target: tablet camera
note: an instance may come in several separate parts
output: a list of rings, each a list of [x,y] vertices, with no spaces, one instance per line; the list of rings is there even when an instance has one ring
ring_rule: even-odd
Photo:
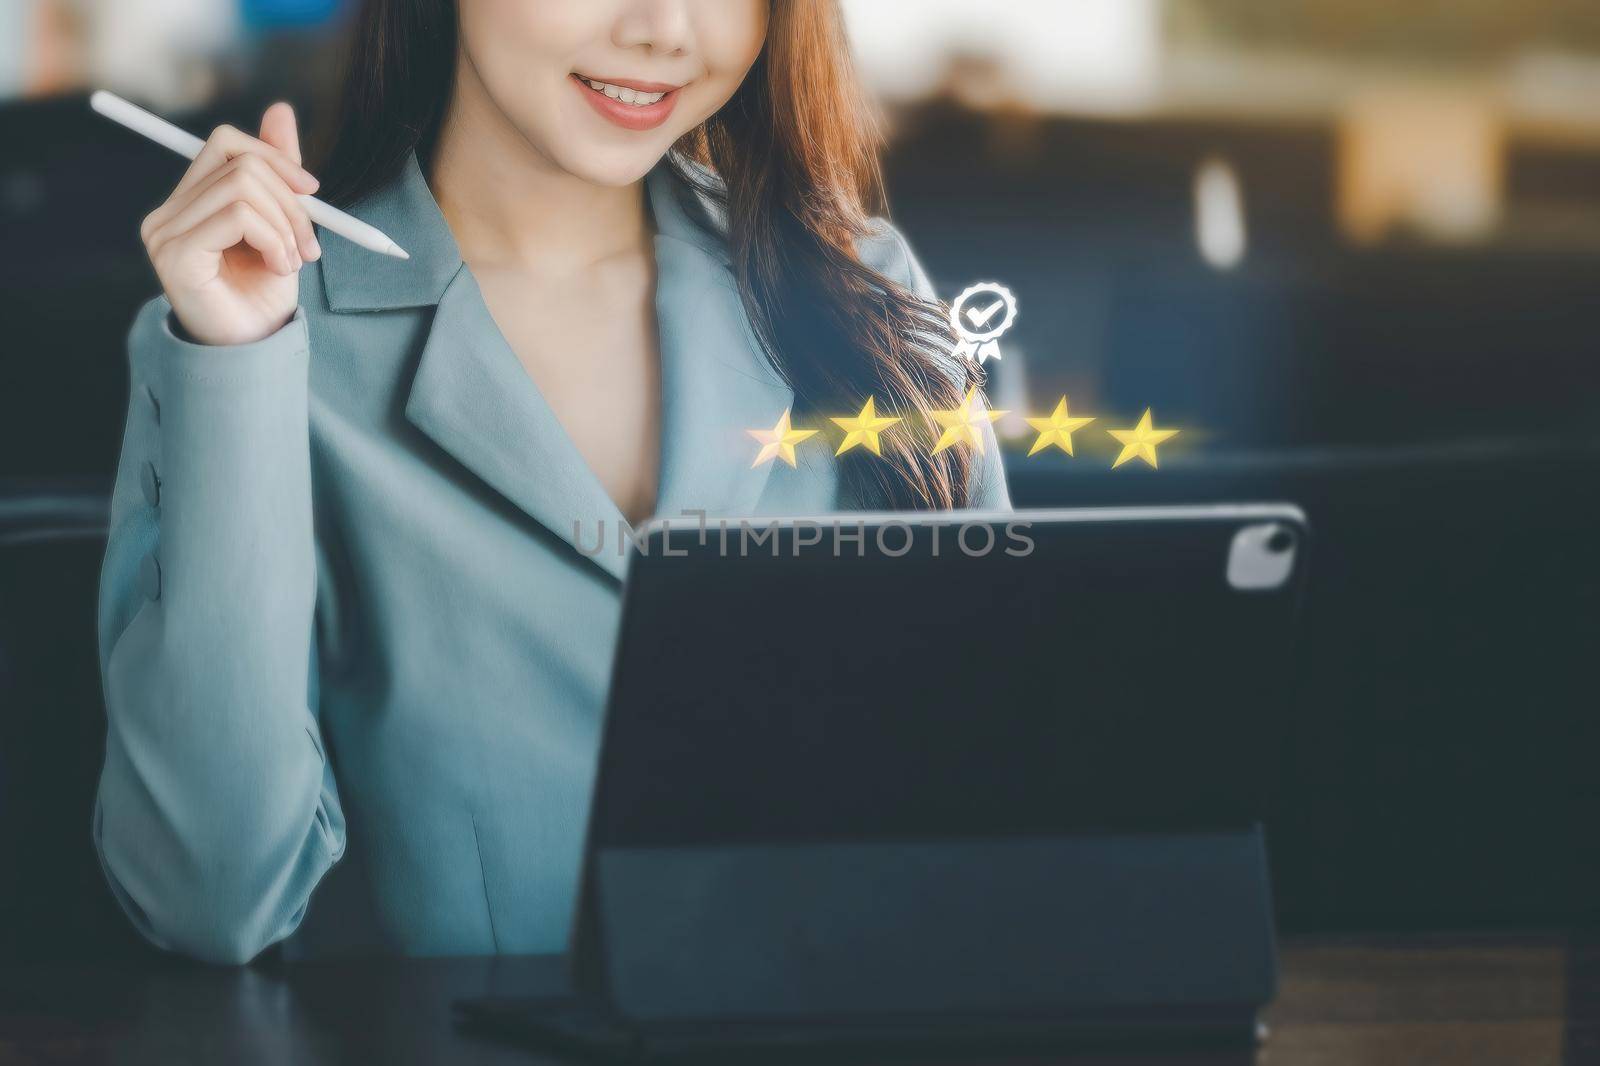
[[[1227,570],[1227,579],[1233,588],[1243,591],[1266,591],[1281,588],[1290,580],[1295,567],[1297,538],[1293,530],[1280,523],[1259,523],[1241,527],[1235,534],[1230,549]]]

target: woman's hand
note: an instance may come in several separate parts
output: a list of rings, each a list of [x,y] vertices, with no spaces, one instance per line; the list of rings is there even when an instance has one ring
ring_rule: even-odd
[[[264,114],[258,139],[230,126],[217,127],[167,200],[144,219],[139,232],[179,323],[194,341],[214,345],[249,343],[270,335],[291,319],[298,304],[298,271],[303,261],[318,259],[320,252],[311,221],[296,194],[313,192],[319,182],[302,167],[294,112],[287,103],[275,103]]]

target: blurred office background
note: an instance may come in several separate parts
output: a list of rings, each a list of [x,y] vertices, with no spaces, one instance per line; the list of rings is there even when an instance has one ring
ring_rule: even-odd
[[[997,407],[1045,414],[1063,393],[1101,426],[1130,425],[1146,407],[1183,434],[1162,450],[1162,469],[1110,468],[1111,451],[1082,433],[1078,458],[1008,452],[1015,501],[1028,506],[1287,498],[1308,510],[1316,538],[1303,685],[1282,706],[1286,735],[1269,824],[1284,929],[1568,927],[1593,920],[1600,895],[1600,700],[1595,699],[1600,605],[1600,6],[1589,0],[1008,0],[846,0],[856,47],[892,135],[887,164],[895,215],[948,298],[975,280],[1005,281],[1022,307],[990,386]],[[103,951],[131,937],[105,898],[89,846],[88,817],[104,729],[92,623],[104,510],[124,418],[124,334],[138,304],[157,290],[136,238],[138,220],[175,182],[181,162],[90,114],[87,87],[113,87],[202,132],[221,120],[250,125],[270,99],[288,97],[314,126],[342,56],[337,0],[0,0],[0,582],[0,851],[21,861],[0,862],[0,952]],[[1226,692],[1196,694],[1196,715],[1227,704]]]

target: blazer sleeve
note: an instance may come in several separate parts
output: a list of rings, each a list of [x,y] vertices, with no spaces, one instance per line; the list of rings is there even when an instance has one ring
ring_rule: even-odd
[[[975,481],[968,507],[986,511],[1012,511],[1000,444],[991,425],[985,427],[985,449],[974,470]],[[930,277],[903,234],[885,220],[877,220],[880,230],[894,249],[890,267],[884,272],[904,287],[929,301],[944,307]],[[950,373],[966,386],[966,368],[960,358],[951,355]]]
[[[316,883],[344,851],[345,823],[315,717],[317,679],[314,622],[316,574],[307,416],[309,344],[303,310],[276,333],[252,345],[206,346],[185,342],[171,331],[168,302],[160,296],[141,309],[129,336],[130,395],[99,588],[98,641],[108,725],[106,750],[92,821],[92,838],[114,895],[141,933],[159,946],[215,962],[244,962],[297,928]]]

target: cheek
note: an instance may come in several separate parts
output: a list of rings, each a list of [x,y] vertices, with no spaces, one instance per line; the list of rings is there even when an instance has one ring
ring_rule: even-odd
[[[710,80],[731,94],[759,55],[766,38],[770,0],[698,0],[699,17],[697,24],[697,43]]]
[[[481,78],[491,89],[533,85],[568,74],[566,60],[582,42],[592,38],[597,32],[593,25],[595,6],[564,0],[459,0],[459,20],[462,48]]]

